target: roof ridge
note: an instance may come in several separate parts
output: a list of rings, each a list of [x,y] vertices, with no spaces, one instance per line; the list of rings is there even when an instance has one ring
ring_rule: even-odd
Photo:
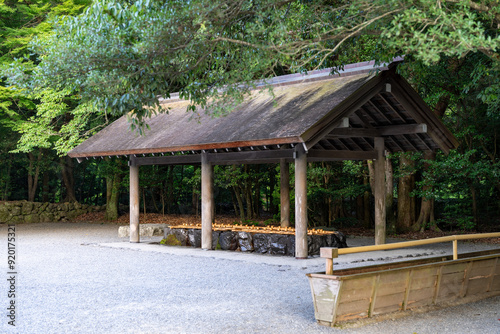
[[[256,86],[255,89],[261,88],[267,85],[271,85],[273,87],[277,87],[299,83],[326,80],[342,77],[357,75],[379,70],[380,71],[388,69],[389,63],[384,63],[377,65],[375,60],[367,61],[349,64],[344,65],[343,69],[337,70],[333,73],[332,72],[334,68],[328,68],[309,71],[306,73],[296,73],[277,76],[269,79],[259,80],[255,82]],[[178,92],[170,94],[170,98],[159,98],[160,102],[168,103],[186,99],[181,99]],[[403,60],[403,58],[400,57],[394,58],[392,62],[397,62]]]

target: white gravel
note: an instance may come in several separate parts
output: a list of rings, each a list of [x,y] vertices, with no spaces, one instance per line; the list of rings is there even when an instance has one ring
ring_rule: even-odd
[[[8,326],[7,309],[8,305],[7,228],[3,223],[0,228],[0,270],[2,274],[0,304],[4,314],[0,319],[0,333],[385,333],[500,333],[500,296],[474,303],[348,329],[322,327],[316,324],[309,285],[305,273],[323,270],[323,259],[299,260],[231,252],[203,251],[189,248],[169,247],[147,244],[159,238],[145,240],[140,244],[131,244],[117,237],[118,225],[71,223],[40,224],[18,224],[16,228],[16,267],[18,273],[16,284],[16,327]],[[427,256],[451,252],[451,244],[431,247],[408,249],[398,253],[391,251],[346,255],[338,259],[337,267],[358,266],[415,254]],[[459,251],[482,249],[484,245],[459,243]],[[371,240],[357,238],[348,240],[349,245],[367,244]],[[375,260],[362,262],[368,258]]]

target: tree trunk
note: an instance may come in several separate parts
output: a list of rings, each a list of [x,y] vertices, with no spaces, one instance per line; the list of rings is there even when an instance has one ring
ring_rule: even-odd
[[[260,196],[260,186],[259,177],[260,165],[256,165],[255,167],[256,171],[255,169],[256,180],[254,188],[255,189],[254,193],[253,208],[253,218],[260,218],[261,199]]]
[[[368,229],[372,228],[371,227],[371,223],[370,214],[371,213],[370,206],[370,191],[366,190],[363,195],[363,204],[364,210],[363,217],[364,227]],[[363,184],[368,187],[369,181],[368,174],[367,176],[366,173],[363,177]]]
[[[168,168],[167,185],[168,183],[167,192],[167,213],[169,214],[173,213],[174,191],[174,166],[169,164]]]
[[[433,230],[440,231],[440,230],[437,226],[435,221],[431,220],[434,216],[433,212],[434,210],[434,200],[427,198],[424,195],[422,198],[420,210],[419,217],[414,226],[413,225],[413,230],[418,231],[416,230],[424,231],[428,227]],[[435,152],[429,151],[424,152],[424,160],[434,160],[436,155]],[[426,183],[423,187],[423,192],[425,193],[432,190],[432,186]],[[426,161],[424,164],[424,170],[429,170],[429,165]]]
[[[50,180],[49,175],[49,171],[47,170],[43,173],[42,182],[42,202],[49,202],[49,182]]]
[[[273,200],[273,196],[276,184],[275,164],[271,164],[268,171],[269,173],[269,180],[270,184],[269,188],[269,212],[273,215],[277,214],[277,207],[274,202]]]
[[[396,230],[399,232],[404,232],[410,230],[414,223],[414,215],[411,211],[415,209],[412,205],[412,199],[410,196],[411,191],[413,190],[412,185],[412,173],[408,172],[405,173],[405,170],[410,169],[414,166],[414,161],[406,153],[402,153],[400,157],[399,163],[401,172],[406,174],[399,178],[398,187],[398,208]]]
[[[386,208],[387,230],[388,233],[396,233],[396,220],[393,208],[394,198],[393,194],[394,186],[393,182],[394,177],[392,161],[390,158],[387,158],[386,161],[385,178],[386,176]]]
[[[237,186],[233,186],[233,188],[237,201],[239,209],[240,220],[242,221],[245,220],[245,213],[243,201],[241,194],[240,188]]]
[[[4,187],[2,195],[1,200],[6,201],[8,200],[9,194],[9,188],[11,176],[12,164],[13,154],[9,153],[9,158],[7,162],[7,173],[5,179],[5,187]]]
[[[197,186],[193,184],[192,193],[192,211],[195,213],[196,217],[199,217],[199,206],[200,200],[198,190],[198,186]],[[196,175],[196,171],[200,168],[199,166],[195,166],[194,169],[194,175]]]
[[[66,194],[64,202],[76,202],[75,190],[74,185],[74,181],[73,160],[68,156],[63,156],[65,157],[60,157],[61,171],[63,182],[63,184],[66,190]]]
[[[106,177],[106,186],[107,190],[105,220],[116,220],[118,217],[118,213],[119,195],[121,180],[121,175],[118,173],[114,173],[116,174]]]
[[[40,164],[42,159],[42,151],[40,148],[37,153],[39,154],[35,162],[35,157],[32,152],[28,153],[29,162],[28,173],[28,201],[33,202],[35,201],[36,190],[37,188],[40,168]]]

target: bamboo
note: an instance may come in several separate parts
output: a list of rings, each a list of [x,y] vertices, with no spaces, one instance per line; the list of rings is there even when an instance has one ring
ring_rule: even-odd
[[[458,258],[458,242],[457,240],[453,240],[452,242],[453,248],[453,260],[457,260]]]

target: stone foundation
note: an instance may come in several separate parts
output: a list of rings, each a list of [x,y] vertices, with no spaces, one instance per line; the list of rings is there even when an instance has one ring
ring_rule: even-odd
[[[13,201],[9,202],[0,202],[0,223],[30,223],[49,222],[68,221],[86,213],[105,210],[105,206],[90,206],[85,204],[81,204],[77,202],[71,203],[58,203],[18,201]]]
[[[295,256],[295,235],[291,234],[266,233],[234,231],[212,231],[212,245],[213,249],[217,249],[277,255]],[[201,247],[201,230],[192,228],[171,228],[166,226],[164,230],[164,239],[163,243],[167,245],[178,245],[196,247]],[[308,255],[319,255],[320,247],[332,247],[343,248],[347,247],[346,238],[342,233],[338,232],[335,234],[313,235],[307,235],[308,243]]]

